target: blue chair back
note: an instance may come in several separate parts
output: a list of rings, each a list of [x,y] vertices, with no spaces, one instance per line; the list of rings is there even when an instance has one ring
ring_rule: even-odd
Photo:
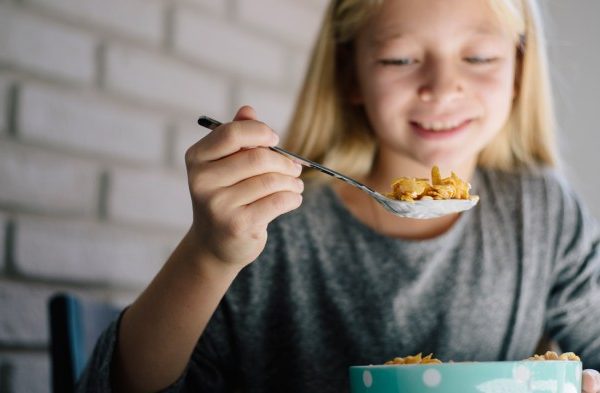
[[[91,354],[98,338],[102,332],[111,322],[117,318],[121,310],[110,304],[85,299],[81,299],[72,294],[59,293],[52,296],[48,304],[50,336],[50,345],[52,392],[70,393],[74,392],[75,383],[81,375],[85,367],[88,358]]]

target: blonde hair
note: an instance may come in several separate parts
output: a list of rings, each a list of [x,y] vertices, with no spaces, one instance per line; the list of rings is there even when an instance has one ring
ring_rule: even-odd
[[[352,45],[359,31],[377,11],[384,0],[332,0],[327,10],[311,56],[304,82],[288,129],[285,146],[292,151],[353,177],[364,177],[370,170],[376,150],[376,142],[362,106],[353,105],[349,100],[349,88],[354,85]],[[518,57],[515,81],[516,92],[511,113],[506,123],[491,143],[480,153],[478,162],[479,166],[509,170],[525,167],[551,166],[556,164],[554,134],[555,122],[542,25],[539,10],[534,0],[488,0],[492,8],[514,33]]]

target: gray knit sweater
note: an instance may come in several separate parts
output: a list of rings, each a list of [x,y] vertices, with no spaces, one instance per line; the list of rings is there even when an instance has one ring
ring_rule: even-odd
[[[381,363],[397,356],[431,352],[444,361],[523,359],[531,355],[545,330],[566,350],[581,354],[585,367],[600,369],[600,237],[597,224],[569,189],[553,172],[510,174],[479,169],[472,183],[481,203],[462,215],[449,231],[433,239],[412,241],[384,237],[355,219],[328,186],[308,187],[302,207],[279,218],[269,226],[269,240],[263,254],[237,276],[195,349],[185,374],[167,392],[229,392],[238,389],[244,392],[348,392],[348,366]],[[79,392],[109,392],[110,361],[117,338],[117,322],[103,334],[79,387]]]

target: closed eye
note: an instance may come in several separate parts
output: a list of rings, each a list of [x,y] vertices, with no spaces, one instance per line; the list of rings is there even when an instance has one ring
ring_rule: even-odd
[[[395,59],[382,59],[377,62],[380,64],[386,66],[403,66],[410,65],[416,63],[416,60],[408,58],[399,58]]]
[[[490,57],[470,56],[472,57],[468,57],[464,58],[465,61],[471,64],[487,64],[492,63],[498,60],[498,58],[496,57]]]

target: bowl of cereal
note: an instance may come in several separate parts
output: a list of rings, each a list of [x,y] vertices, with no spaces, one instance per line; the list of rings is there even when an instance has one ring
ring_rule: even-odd
[[[536,355],[529,359],[518,361],[472,362],[453,362],[443,363],[430,355],[423,357],[419,354],[395,359],[382,365],[351,366],[349,370],[351,393],[539,393],[581,393],[582,366],[578,357],[570,352],[559,356],[551,351],[543,355]]]

